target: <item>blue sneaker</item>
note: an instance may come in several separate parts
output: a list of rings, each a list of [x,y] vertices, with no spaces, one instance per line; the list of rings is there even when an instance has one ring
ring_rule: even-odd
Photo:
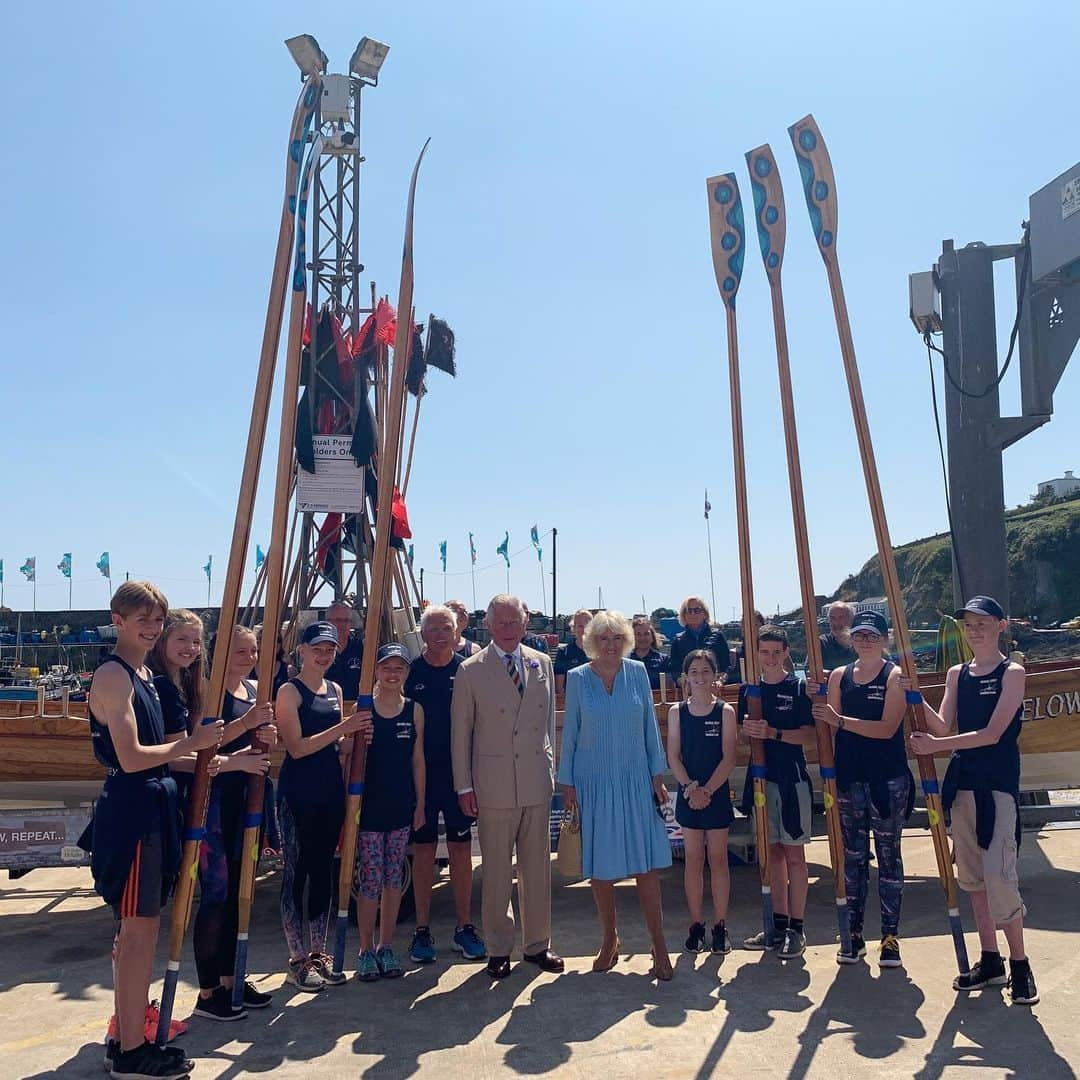
[[[455,932],[453,938],[455,948],[462,954],[465,959],[478,961],[487,958],[487,952],[485,944],[473,924],[466,924]]]
[[[404,972],[391,947],[387,946],[381,946],[376,950],[375,957],[380,976],[384,978],[397,978],[402,976]]]
[[[415,929],[409,953],[410,959],[417,963],[425,964],[434,962],[436,958],[435,940],[428,926],[419,926]]]
[[[359,953],[357,961],[357,977],[360,981],[371,982],[378,981],[380,977],[380,968],[375,953],[370,950],[364,950]]]

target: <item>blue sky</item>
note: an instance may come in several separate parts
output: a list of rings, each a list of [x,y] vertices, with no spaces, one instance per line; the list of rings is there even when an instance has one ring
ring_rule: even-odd
[[[442,599],[437,543],[449,539],[449,592],[471,600],[467,532],[478,537],[478,600],[506,585],[495,548],[508,529],[513,552],[528,546],[528,527],[559,528],[559,609],[603,601],[627,610],[677,603],[688,591],[710,594],[701,501],[710,492],[718,612],[729,618],[738,596],[723,313],[710,264],[704,177],[736,169],[748,199],[743,152],[768,139],[782,168],[789,218],[784,287],[817,592],[830,592],[874,550],[824,271],[810,234],[785,127],[812,110],[831,148],[839,199],[838,246],[892,535],[897,543],[945,528],[924,348],[907,319],[907,273],[931,267],[943,240],[1015,241],[1029,195],[1077,160],[1068,116],[1080,7],[1061,4],[1045,17],[996,1],[947,5],[775,4],[725,11],[710,3],[223,4],[15,6],[6,14],[10,46],[2,77],[9,118],[6,184],[10,213],[0,301],[7,338],[0,388],[5,500],[0,529],[7,605],[29,609],[32,594],[16,568],[37,555],[39,609],[67,606],[67,585],[55,564],[73,552],[75,607],[102,606],[107,588],[92,564],[108,548],[114,573],[157,579],[175,604],[206,603],[205,556],[226,563],[280,202],[284,143],[299,81],[282,39],[312,31],[339,72],[364,33],[392,45],[379,87],[365,93],[362,258],[381,291],[396,293],[407,177],[423,139],[432,136],[416,203],[416,308],[446,317],[457,332],[459,379],[430,376],[408,506],[429,595]],[[756,593],[762,610],[794,607],[798,597],[766,280],[754,246],[749,249],[739,309]],[[1056,393],[1056,420],[1006,452],[1006,503],[1025,502],[1038,481],[1076,467],[1080,379],[1074,362]],[[537,560],[526,550],[512,560],[511,585],[540,608]],[[1002,348],[1013,311],[1005,275],[998,292]],[[260,497],[252,542],[269,534],[269,497]],[[1019,409],[1015,368],[1003,385],[1003,412]]]

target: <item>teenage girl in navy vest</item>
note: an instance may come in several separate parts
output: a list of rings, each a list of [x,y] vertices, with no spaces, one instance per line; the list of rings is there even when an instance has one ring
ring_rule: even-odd
[[[976,596],[955,616],[963,621],[964,631],[974,654],[972,661],[950,668],[939,713],[926,705],[928,733],[912,733],[910,742],[918,756],[952,749],[953,753],[942,788],[942,806],[950,814],[958,885],[969,894],[980,938],[981,958],[968,973],[955,977],[953,988],[966,991],[1008,983],[1012,1002],[1032,1005],[1040,1000],[1025,949],[1023,930],[1024,907],[1019,890],[1017,866],[1020,754],[1019,747],[1026,673],[1021,665],[1007,660],[999,646],[1000,636],[1009,627],[1002,608],[992,597]],[[997,944],[997,926],[1003,928],[1010,952],[1009,977]]]
[[[361,942],[356,971],[361,982],[400,977],[404,973],[391,947],[405,879],[406,851],[411,830],[424,827],[426,775],[422,706],[402,694],[411,663],[410,653],[402,644],[390,643],[380,647],[376,659],[372,741],[367,754],[357,856],[357,916]],[[380,912],[378,948],[374,941],[376,913]]]
[[[907,762],[903,723],[906,706],[898,668],[882,655],[888,628],[883,616],[871,610],[856,614],[850,635],[858,660],[829,674],[827,703],[818,701],[813,705],[814,716],[836,728],[835,759],[839,811],[845,854],[844,871],[851,932],[851,950],[837,952],[839,964],[855,964],[866,954],[863,925],[868,888],[869,836],[873,833],[878,866],[881,937],[878,965],[884,969],[901,967],[898,934],[904,875],[901,853],[901,832],[913,806],[914,784]]]

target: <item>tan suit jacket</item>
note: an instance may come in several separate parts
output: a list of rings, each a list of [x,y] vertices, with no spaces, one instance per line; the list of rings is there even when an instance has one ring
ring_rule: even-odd
[[[455,790],[474,789],[479,808],[506,809],[550,803],[553,792],[553,753],[548,731],[554,730],[555,693],[552,663],[547,655],[522,645],[526,684],[524,695],[520,696],[509,675],[503,659],[491,644],[462,663],[455,678],[452,702],[452,761]]]

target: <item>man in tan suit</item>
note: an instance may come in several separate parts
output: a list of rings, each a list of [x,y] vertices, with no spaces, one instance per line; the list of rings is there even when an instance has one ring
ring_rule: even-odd
[[[461,664],[455,682],[452,704],[452,757],[454,781],[462,812],[477,819],[482,859],[482,923],[489,954],[488,972],[494,979],[508,976],[515,933],[511,896],[515,847],[518,866],[518,892],[525,960],[547,971],[562,972],[563,960],[550,950],[550,853],[549,816],[553,785],[553,755],[549,731],[554,729],[554,681],[551,663],[547,655],[520,645],[526,628],[525,608],[519,598],[500,593],[488,605],[486,623],[493,641]]]

